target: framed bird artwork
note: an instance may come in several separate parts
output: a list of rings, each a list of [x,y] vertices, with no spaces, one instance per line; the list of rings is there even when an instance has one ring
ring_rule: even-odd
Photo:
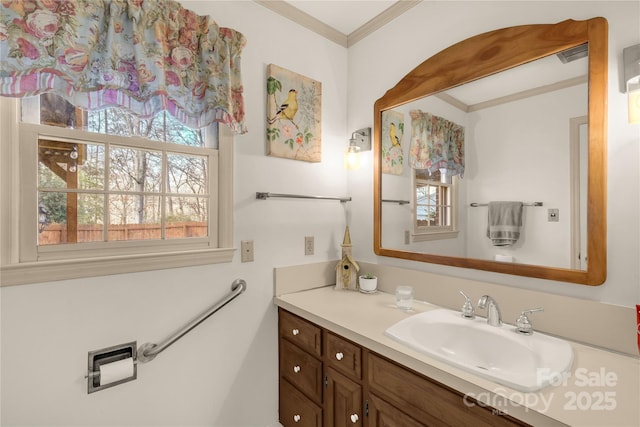
[[[271,156],[280,157],[310,162],[321,162],[321,84],[322,83],[270,63],[267,68],[267,127],[266,131],[267,141],[267,154]]]
[[[381,150],[382,148],[382,172],[395,175],[402,175],[403,171],[404,159],[403,136],[404,136],[404,114],[393,110],[385,110],[382,115]]]

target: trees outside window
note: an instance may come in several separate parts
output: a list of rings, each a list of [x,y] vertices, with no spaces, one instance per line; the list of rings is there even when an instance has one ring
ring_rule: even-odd
[[[208,233],[208,221],[210,198],[207,150],[204,132],[188,128],[164,112],[148,119],[141,119],[122,109],[114,108],[93,112],[78,111],[62,99],[51,95],[40,97],[40,123],[64,127],[75,126],[92,133],[120,136],[128,138],[126,143],[100,143],[84,140],[69,142],[40,137],[38,141],[39,174],[38,179],[39,245],[48,245],[125,240],[143,240],[206,237]],[[147,150],[148,144],[139,144],[145,141],[157,141],[159,149]],[[202,156],[181,152],[181,147],[189,147],[191,152],[202,152]]]
[[[0,171],[3,178],[3,197],[12,201],[1,206],[3,219],[14,228],[3,241],[0,267],[4,284],[18,284],[130,272],[228,262],[233,259],[233,137],[229,128],[215,124],[199,130],[189,129],[164,111],[151,118],[138,118],[121,109],[108,109],[92,112],[83,111],[52,95],[15,100],[0,98],[0,125],[3,130],[1,149],[3,158],[15,159]]]

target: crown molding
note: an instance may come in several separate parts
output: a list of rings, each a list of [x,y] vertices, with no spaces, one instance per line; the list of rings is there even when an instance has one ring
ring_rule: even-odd
[[[402,0],[398,1],[378,15],[352,32],[348,35],[346,35],[305,12],[298,9],[287,2],[282,0],[254,0],[254,2],[261,5],[286,18],[291,20],[320,35],[344,47],[348,48],[415,6],[424,0]]]
[[[286,18],[291,20],[316,33],[344,47],[348,47],[347,36],[312,16],[296,8],[285,1],[279,0],[254,0],[254,2],[261,5]]]
[[[402,0],[398,1],[378,15],[352,32],[347,37],[347,47],[351,46],[379,29],[396,18],[400,16],[424,0]]]

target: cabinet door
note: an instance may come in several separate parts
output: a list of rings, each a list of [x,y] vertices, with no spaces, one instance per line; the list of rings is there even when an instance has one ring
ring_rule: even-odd
[[[426,425],[420,423],[378,397],[374,395],[370,394],[368,400],[368,427],[425,427]]]
[[[281,378],[279,392],[279,421],[285,427],[322,427],[322,411],[320,407],[316,405],[303,395],[298,390],[285,380]]]
[[[325,415],[325,427],[345,427],[350,426],[354,427],[363,425],[362,396],[362,389],[360,385],[334,370],[327,367],[326,374]]]

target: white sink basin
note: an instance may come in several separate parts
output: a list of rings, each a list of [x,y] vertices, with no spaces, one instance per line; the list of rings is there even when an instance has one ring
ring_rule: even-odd
[[[385,333],[392,338],[420,352],[446,363],[460,368],[520,391],[529,392],[537,391],[562,378],[562,375],[570,370],[573,359],[573,350],[568,342],[537,332],[529,336],[517,334],[513,326],[504,324],[499,327],[489,326],[484,318],[466,319],[462,318],[459,312],[445,309],[437,309],[408,317],[388,328]]]

